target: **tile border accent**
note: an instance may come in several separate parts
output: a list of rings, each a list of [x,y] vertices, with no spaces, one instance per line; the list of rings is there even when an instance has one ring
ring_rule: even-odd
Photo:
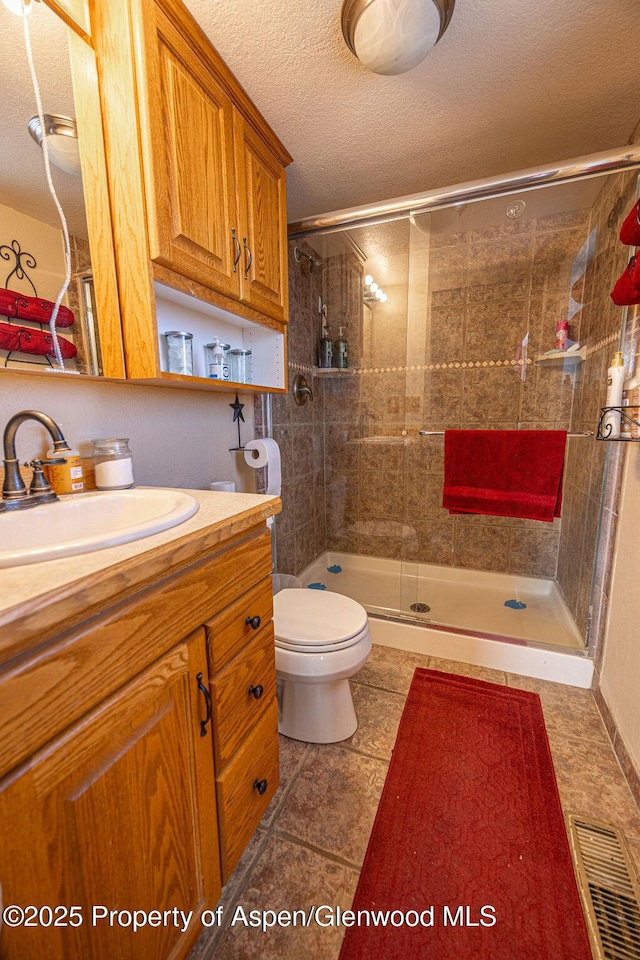
[[[612,743],[614,751],[636,804],[640,807],[640,774],[634,764],[600,688],[599,675],[595,672],[592,693]]]
[[[519,359],[499,360],[455,361],[411,365],[386,367],[353,368],[355,373],[363,374],[396,373],[457,369],[472,369],[492,367],[519,367],[523,362]],[[528,357],[525,365],[530,366],[534,361]]]

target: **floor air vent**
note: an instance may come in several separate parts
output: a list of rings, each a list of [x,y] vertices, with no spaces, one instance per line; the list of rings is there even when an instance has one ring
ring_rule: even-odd
[[[594,954],[600,960],[640,960],[640,885],[634,864],[624,835],[616,828],[596,820],[570,814],[568,818],[569,837],[579,886]]]
[[[419,613],[423,613],[430,612],[430,606],[425,603],[421,602],[417,602],[410,605],[410,609],[414,612]]]

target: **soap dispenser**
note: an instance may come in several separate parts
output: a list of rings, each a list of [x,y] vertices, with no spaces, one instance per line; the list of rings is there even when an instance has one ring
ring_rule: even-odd
[[[323,320],[322,335],[319,343],[318,366],[324,369],[331,368],[333,360],[333,346],[329,328],[326,322],[326,313],[323,313]]]
[[[338,337],[334,344],[335,366],[339,369],[346,369],[348,366],[348,346],[344,331],[344,327],[340,325]]]

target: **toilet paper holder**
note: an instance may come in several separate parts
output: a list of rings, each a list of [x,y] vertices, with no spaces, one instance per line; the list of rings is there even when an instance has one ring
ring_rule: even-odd
[[[306,404],[307,400],[313,401],[313,393],[306,380],[302,374],[297,374],[293,381],[293,394],[295,401],[298,405],[302,405]]]

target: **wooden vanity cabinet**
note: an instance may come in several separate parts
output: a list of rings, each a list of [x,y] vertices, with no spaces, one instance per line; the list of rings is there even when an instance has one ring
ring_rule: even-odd
[[[128,378],[172,380],[161,370],[153,280],[223,310],[230,324],[237,317],[240,328],[248,320],[283,334],[288,317],[288,294],[285,167],[292,159],[180,0],[110,0],[109,4],[94,2],[94,36],[99,59],[107,127],[119,132],[107,142],[117,241],[116,246]],[[194,376],[192,386],[215,386]],[[189,378],[183,377],[180,386],[189,386]]]
[[[184,957],[200,931],[199,911],[218,902],[221,888],[218,864],[217,829],[210,733],[199,735],[207,711],[197,677],[206,673],[205,632],[200,628],[32,757],[23,766],[0,782],[0,820],[3,824],[0,869],[5,901],[21,905],[81,907],[82,925],[60,912],[52,917],[66,925],[57,926],[44,917],[44,924],[0,931],[0,955],[6,960],[34,957],[96,958],[129,957],[143,960]],[[111,925],[103,916],[92,926],[92,910],[96,905],[118,910],[155,910],[176,907],[195,916],[186,933],[177,926],[144,927],[133,934],[129,926]]]
[[[251,527],[212,548],[205,537],[196,551],[169,545],[154,559],[136,558],[113,575],[113,585],[81,585],[76,613],[68,620],[69,599],[60,598],[61,619],[7,654],[11,642],[26,635],[26,622],[41,623],[37,606],[8,633],[0,633],[0,771],[0,875],[4,904],[79,907],[80,926],[50,924],[0,929],[0,956],[5,960],[46,957],[135,960],[177,960],[186,956],[202,930],[199,911],[214,908],[221,894],[221,866],[226,881],[278,784],[278,747],[271,589],[271,538],[264,525]],[[118,911],[177,909],[195,912],[186,932],[172,922],[136,931],[101,918],[93,926],[91,910],[94,905]],[[263,696],[247,693],[251,686],[262,685]]]

